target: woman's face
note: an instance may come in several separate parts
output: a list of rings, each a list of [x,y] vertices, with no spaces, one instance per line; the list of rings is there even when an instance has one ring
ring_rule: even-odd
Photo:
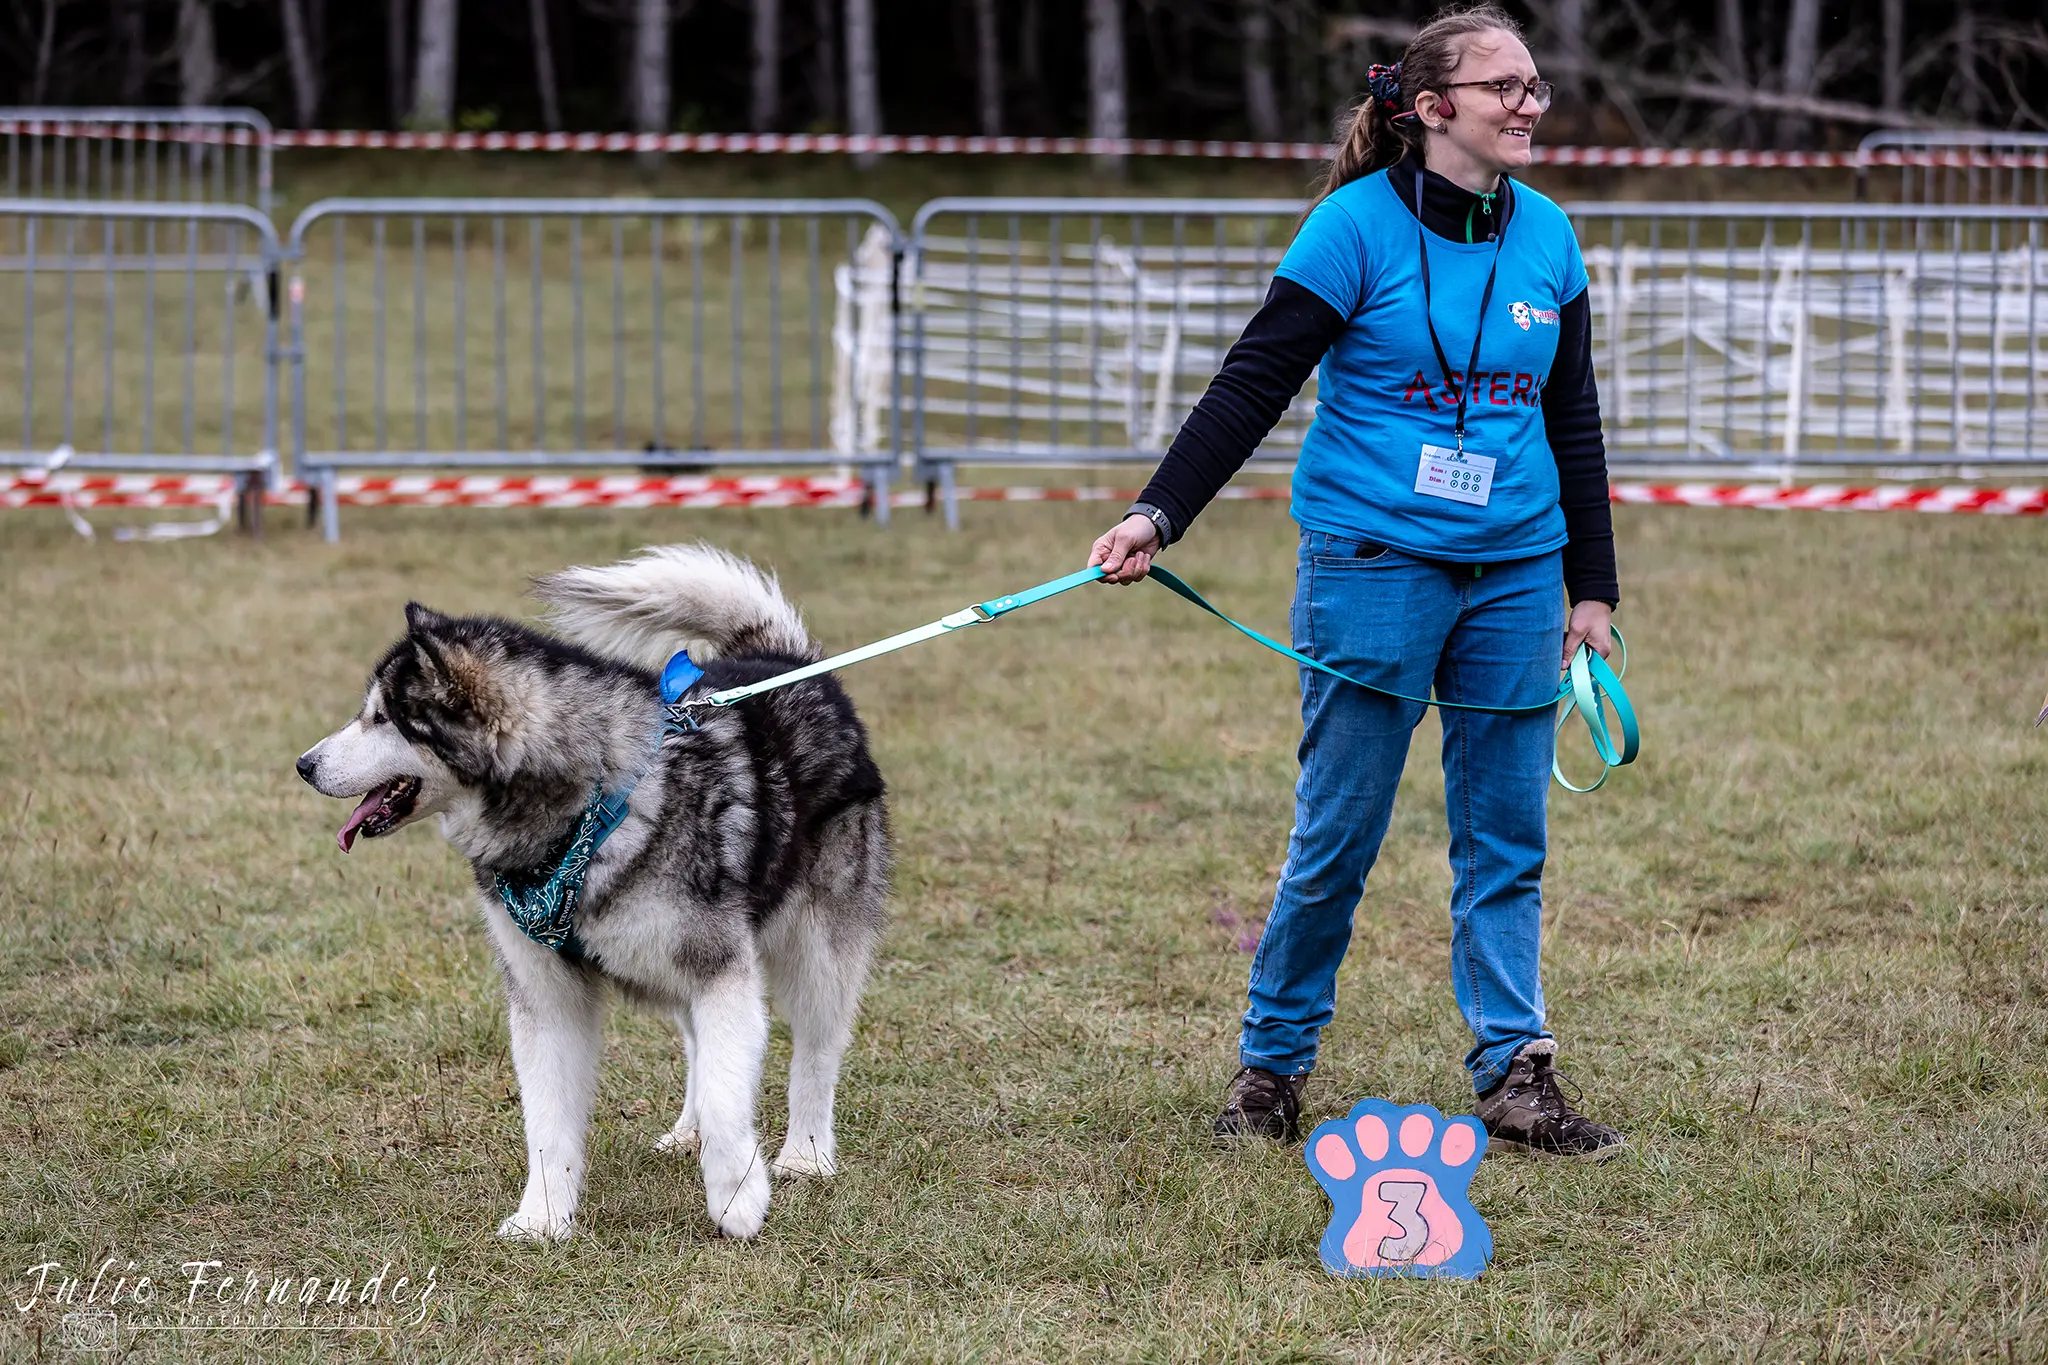
[[[1526,87],[1537,79],[1537,69],[1525,45],[1511,34],[1496,30],[1470,36],[1447,84],[1456,83],[1457,88],[1419,93],[1414,105],[1425,127],[1479,167],[1497,173],[1514,172],[1530,164],[1533,129],[1542,112]],[[1521,77],[1525,90],[1518,108],[1504,108],[1499,91],[1464,83],[1498,81],[1511,77]]]

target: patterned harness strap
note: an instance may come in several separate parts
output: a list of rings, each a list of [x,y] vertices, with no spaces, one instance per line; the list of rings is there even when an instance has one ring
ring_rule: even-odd
[[[617,791],[607,796],[600,778],[559,855],[532,868],[495,877],[495,888],[510,919],[532,940],[567,957],[579,959],[586,955],[575,931],[575,918],[589,866],[601,846],[630,814],[630,797],[655,761],[667,736],[698,728],[693,716],[680,704],[684,692],[703,676],[703,670],[681,651],[670,659],[660,678],[664,723],[638,769]]]

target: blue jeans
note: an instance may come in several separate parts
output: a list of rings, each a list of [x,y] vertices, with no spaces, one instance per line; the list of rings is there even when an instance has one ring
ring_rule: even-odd
[[[1302,533],[1291,627],[1295,649],[1372,684],[1409,694],[1485,704],[1523,704],[1554,692],[1565,621],[1560,552],[1475,568],[1441,563],[1320,532]],[[1312,1070],[1320,1031],[1334,1015],[1336,973],[1350,941],[1354,912],[1386,830],[1412,732],[1424,710],[1302,668],[1303,726],[1294,826],[1269,917],[1251,971],[1241,1042],[1241,1063],[1288,1075]],[[1453,877],[1451,963],[1455,999],[1476,1040],[1465,1061],[1477,1091],[1503,1079],[1517,1049],[1547,1036],[1539,967],[1547,796],[1554,751],[1553,715],[1442,711],[1443,761]]]

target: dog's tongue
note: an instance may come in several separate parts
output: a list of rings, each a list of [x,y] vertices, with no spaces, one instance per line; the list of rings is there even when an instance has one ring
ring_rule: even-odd
[[[354,809],[337,835],[337,842],[344,853],[350,852],[359,827],[377,811],[389,794],[391,784],[387,783],[374,788],[364,796],[360,804]]]

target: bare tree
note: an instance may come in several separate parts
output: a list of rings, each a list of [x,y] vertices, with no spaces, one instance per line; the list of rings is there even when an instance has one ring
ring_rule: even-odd
[[[41,0],[39,16],[35,22],[35,45],[36,53],[30,81],[24,101],[31,106],[42,104],[47,97],[54,46],[58,0]]]
[[[304,0],[280,0],[280,6],[286,59],[290,77],[296,121],[299,127],[307,128],[315,126],[320,99],[320,57],[315,48]]]
[[[1091,137],[1120,138],[1127,136],[1127,119],[1122,0],[1087,0],[1087,59]],[[1095,158],[1097,170],[1122,174],[1126,159],[1120,155],[1099,155]]]
[[[180,104],[187,107],[204,106],[215,102],[220,76],[213,18],[210,0],[180,0],[176,40],[180,85]],[[55,0],[47,0],[53,10]]]
[[[1331,111],[1323,106],[1324,52],[1321,44],[1318,0],[1289,0],[1283,11],[1293,105],[1289,120],[1303,140],[1319,140],[1329,135]]]
[[[839,49],[837,35],[837,0],[813,0],[813,16],[816,35],[811,65],[814,112],[817,121],[829,126],[838,126],[841,118]]]
[[[668,0],[632,0],[632,43],[629,73],[629,102],[634,129],[644,133],[666,132],[669,119],[670,93],[669,65],[671,12]]]
[[[879,135],[882,129],[876,48],[874,0],[845,0],[845,36],[849,130],[856,135]],[[855,164],[864,169],[876,164],[878,154],[868,151],[856,155]]]
[[[1983,88],[1977,69],[1977,16],[1973,0],[1958,0],[1954,35],[1957,96],[1956,110],[1964,122],[1974,124],[1978,121]]]
[[[1031,110],[1038,124],[1043,126],[1047,109],[1043,55],[1043,21],[1041,0],[1023,0],[1019,19],[1018,68]]]
[[[547,0],[529,0],[529,21],[534,52],[536,84],[542,112],[543,127],[550,132],[559,131],[562,126],[556,77],[547,11]]]
[[[386,59],[387,93],[391,125],[402,126],[411,102],[410,62],[410,0],[386,0]]]
[[[1821,0],[1790,0],[1787,15],[1785,44],[1779,86],[1781,93],[1793,97],[1810,97],[1815,94]],[[1810,126],[1804,118],[1787,113],[1778,120],[1778,137],[1781,144],[1788,145],[1802,140]]]
[[[997,137],[1002,135],[1002,79],[998,19],[995,0],[974,0],[977,65],[977,90],[980,128],[984,136]]]
[[[1745,85],[1749,83],[1749,68],[1744,39],[1744,21],[1742,0],[1716,0],[1717,57],[1723,69],[1722,79],[1730,84]],[[1899,4],[1903,0],[1891,0]]]
[[[1281,120],[1275,89],[1272,56],[1272,30],[1270,0],[1240,0],[1239,25],[1243,63],[1244,103],[1247,118],[1253,137],[1272,142],[1281,138]]]
[[[1884,109],[1894,112],[1903,109],[1904,86],[1903,60],[1904,0],[1881,0],[1882,53],[1881,58],[1881,102]]]
[[[1762,60],[1752,65],[1746,44],[1743,0],[1716,0],[1716,50],[1721,82],[1731,88],[1746,89],[1752,85],[1753,73],[1761,75]],[[1739,124],[1744,142],[1753,141],[1755,136],[1755,116],[1748,110],[1737,111],[1729,109],[1717,116],[1722,124]]]
[[[1586,88],[1585,71],[1590,55],[1587,39],[1587,0],[1556,0],[1552,15],[1553,39],[1556,50],[1565,60],[1562,66],[1560,83],[1567,94],[1575,97],[1583,95]]]
[[[773,130],[781,121],[780,69],[781,65],[780,0],[752,0],[752,48],[753,62],[750,109],[750,125],[756,133]]]
[[[411,124],[417,128],[444,129],[451,124],[456,78],[458,0],[420,0]]]
[[[114,15],[115,38],[120,57],[119,103],[126,105],[136,105],[142,102],[149,64],[143,0],[116,0]]]

